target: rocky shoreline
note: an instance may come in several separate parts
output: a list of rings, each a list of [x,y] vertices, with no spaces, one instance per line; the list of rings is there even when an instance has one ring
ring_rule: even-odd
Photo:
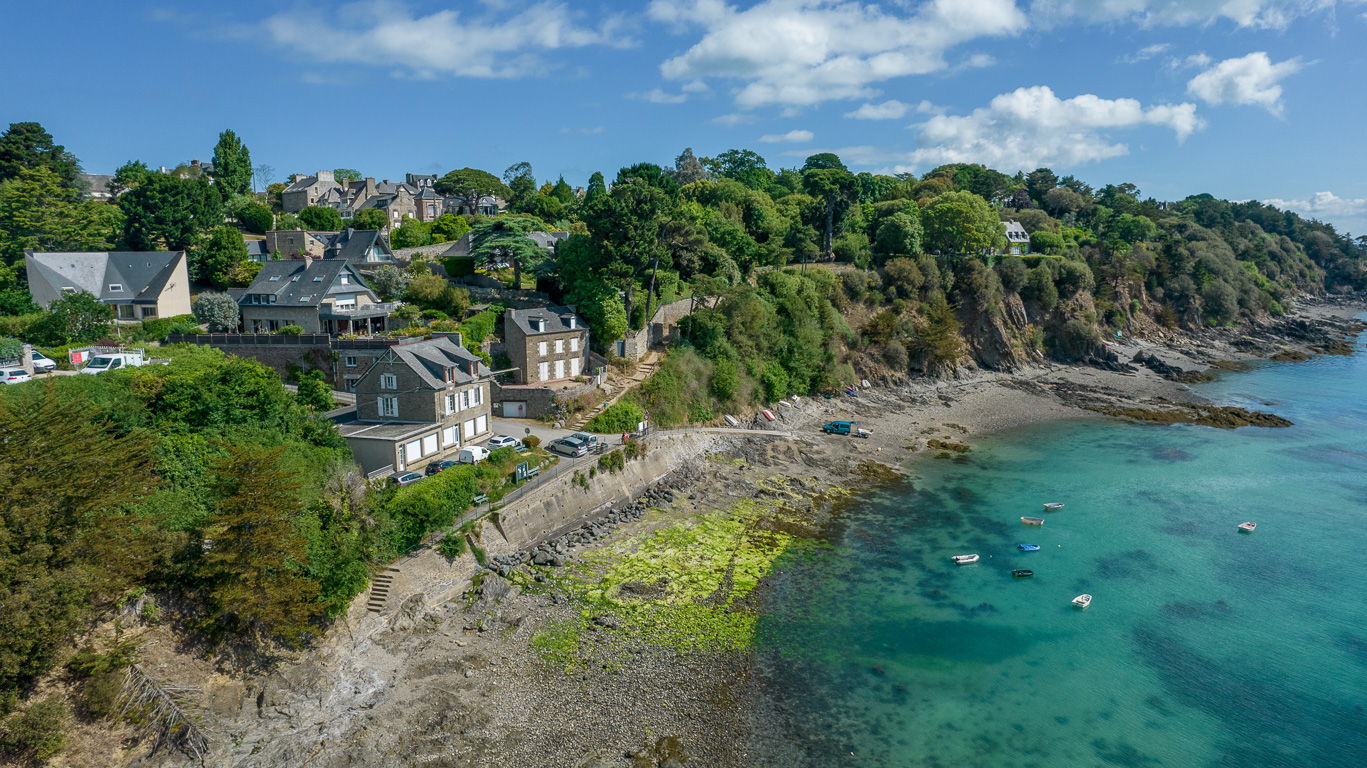
[[[920,380],[875,386],[852,397],[800,399],[777,411],[787,436],[720,435],[703,457],[683,463],[640,495],[608,505],[591,521],[515,550],[490,554],[465,598],[428,606],[417,593],[382,621],[343,621],[320,646],[281,663],[270,674],[243,680],[149,648],[148,663],[202,687],[206,722],[217,748],[208,764],[257,768],[516,765],[520,768],[663,768],[667,766],[819,766],[842,745],[842,724],[821,721],[826,705],[799,706],[774,684],[774,669],[750,642],[764,598],[764,578],[788,551],[836,534],[848,494],[897,476],[905,463],[923,455],[958,456],[986,433],[1051,420],[1112,418],[1234,426],[1285,426],[1275,414],[1247,413],[1206,402],[1187,385],[1251,361],[1340,353],[1360,329],[1361,304],[1325,301],[1306,305],[1294,316],[1243,328],[1169,337],[1162,344],[1120,339],[1087,366],[1046,364],[1018,372],[962,371],[952,380]],[[125,744],[113,760],[86,764],[170,766],[183,764],[178,757]],[[874,432],[868,440],[823,435],[818,427],[833,419],[857,420]]]

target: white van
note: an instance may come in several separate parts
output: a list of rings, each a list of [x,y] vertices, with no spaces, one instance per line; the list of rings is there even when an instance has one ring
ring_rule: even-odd
[[[486,459],[489,455],[490,451],[483,447],[479,446],[470,446],[461,449],[457,461],[462,464],[476,464]]]
[[[132,352],[101,355],[94,358],[78,373],[94,375],[108,371],[131,367],[139,367],[145,364],[142,353]]]

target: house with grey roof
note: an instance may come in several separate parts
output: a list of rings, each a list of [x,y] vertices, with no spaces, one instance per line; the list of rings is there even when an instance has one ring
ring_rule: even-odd
[[[572,306],[551,306],[545,308],[520,310],[507,309],[504,316],[504,335],[506,351],[514,367],[518,368],[518,384],[541,384],[575,378],[587,369],[586,365],[589,339],[588,328]]]
[[[367,273],[382,265],[395,263],[395,257],[387,241],[379,230],[367,230],[347,229],[334,235],[326,248],[325,259],[340,259]]]
[[[118,320],[133,321],[190,314],[191,308],[186,252],[39,252],[25,250],[25,262],[30,292],[35,303],[44,308],[62,296],[84,292],[93,295],[102,303],[115,307]]]
[[[238,300],[244,331],[250,333],[269,333],[290,325],[301,326],[306,333],[371,333],[384,331],[387,317],[400,305],[396,303],[382,303],[355,266],[343,259],[314,259],[307,256],[299,259],[268,261]]]
[[[502,198],[492,195],[471,196],[468,200],[465,196],[446,196],[443,201],[444,212],[459,215],[496,215],[507,207],[507,203]]]
[[[282,207],[285,212],[296,213],[310,206],[320,205],[320,200],[334,190],[340,188],[332,172],[319,170],[312,176],[297,177],[281,194]]]
[[[478,357],[461,346],[459,334],[448,334],[424,341],[394,345],[378,356],[355,384],[356,408],[354,418],[340,423],[338,428],[367,475],[388,469],[398,472],[417,470],[436,460],[454,459],[462,447],[486,440],[491,436],[489,386],[491,372]]]
[[[87,174],[81,173],[79,177],[82,183],[86,185],[84,196],[89,199],[104,201],[112,201],[114,196],[110,188],[114,178],[112,175],[98,174]]]
[[[1030,237],[1023,225],[1016,221],[1004,221],[1005,235],[1008,242],[1009,252],[1014,255],[1020,255],[1024,253],[1029,253]]]
[[[247,259],[251,261],[264,262],[271,259],[273,253],[268,249],[266,240],[244,236],[244,243],[247,249]]]

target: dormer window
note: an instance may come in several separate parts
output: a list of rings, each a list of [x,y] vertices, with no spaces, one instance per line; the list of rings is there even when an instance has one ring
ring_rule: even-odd
[[[109,292],[122,292],[123,289],[121,284],[109,284]]]
[[[74,295],[78,293],[77,289],[73,287],[63,287],[61,290],[62,293],[66,295]]]
[[[346,285],[350,284],[349,275],[344,273],[340,277],[340,282],[342,285]]]

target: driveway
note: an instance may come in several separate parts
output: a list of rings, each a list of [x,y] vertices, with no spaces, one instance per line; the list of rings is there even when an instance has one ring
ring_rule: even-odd
[[[543,447],[551,441],[572,434],[572,430],[555,429],[539,421],[527,419],[511,419],[496,417],[491,417],[491,429],[496,434],[508,435],[520,440],[529,434],[539,438]]]

